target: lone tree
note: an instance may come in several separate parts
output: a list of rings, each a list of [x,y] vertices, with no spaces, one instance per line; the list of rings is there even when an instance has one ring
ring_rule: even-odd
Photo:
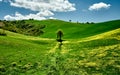
[[[62,43],[63,39],[62,41],[63,32],[60,30],[58,30],[57,33],[57,40],[59,43],[59,48],[61,51],[62,47]]]
[[[72,20],[69,20],[69,22],[72,22]]]
[[[58,30],[57,33],[57,40],[58,42],[62,42],[63,40],[62,41],[63,32],[60,30]]]

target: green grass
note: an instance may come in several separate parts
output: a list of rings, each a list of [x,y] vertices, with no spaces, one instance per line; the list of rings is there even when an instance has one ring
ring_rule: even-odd
[[[45,21],[34,21],[35,24],[43,24],[47,25],[44,31],[46,32],[43,36],[39,37],[27,36],[16,33],[15,33],[8,31],[4,32],[8,35],[6,36],[0,36],[0,75],[119,75],[120,73],[120,25],[119,20],[117,21],[113,21],[101,23],[91,24],[90,25],[82,24],[71,23],[57,20],[49,20]],[[64,41],[62,46],[60,50],[59,45],[60,44],[56,41],[55,37],[56,39],[55,33],[58,29],[62,29],[64,33],[64,39],[67,41]],[[33,24],[32,20],[30,21],[25,21]],[[47,37],[45,38],[40,38],[42,37]],[[1,28],[0,32],[2,32]]]
[[[41,20],[43,21],[31,20],[33,21],[28,20],[28,21],[25,22],[28,23],[38,25],[45,25],[47,26],[43,29],[44,33],[41,37],[46,38],[56,38],[56,32],[58,29],[62,29],[64,33],[64,38],[67,39],[75,39],[79,38],[78,39],[87,37],[95,35],[106,32],[112,30],[119,28],[120,28],[120,20],[118,20],[106,22],[101,23],[89,24],[75,23],[67,22],[59,20]]]

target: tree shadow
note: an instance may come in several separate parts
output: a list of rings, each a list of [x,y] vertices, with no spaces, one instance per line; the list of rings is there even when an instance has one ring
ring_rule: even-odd
[[[58,39],[57,40],[59,43],[58,47],[61,51],[62,49],[63,41],[64,41],[66,40]]]
[[[62,49],[62,42],[60,42],[58,47],[61,51]]]

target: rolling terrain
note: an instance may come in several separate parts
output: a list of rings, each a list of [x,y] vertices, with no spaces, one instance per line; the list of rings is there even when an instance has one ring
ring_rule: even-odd
[[[46,20],[40,21],[32,20],[27,20],[26,23],[37,25],[46,25],[44,29],[43,28],[44,34],[42,35],[37,37],[33,36],[29,36],[5,30],[6,35],[8,36],[0,36],[0,75],[119,75],[120,73],[120,20],[111,21],[107,22],[91,24],[75,23],[70,22],[66,22],[59,20]],[[62,30],[64,34],[63,39],[66,41],[63,41],[63,45],[61,47],[60,45],[56,40],[56,33],[58,29]],[[4,30],[0,29],[0,33]]]
[[[42,30],[46,33],[40,37],[48,38],[52,38],[56,39],[56,33],[58,29],[61,29],[63,31],[64,35],[64,37],[62,38],[69,39],[75,39],[79,38],[78,39],[87,37],[95,35],[106,32],[112,30],[119,28],[120,28],[120,20],[117,20],[105,22],[92,24],[91,22],[90,24],[84,23],[79,23],[67,22],[59,20],[44,20],[40,21],[34,20],[30,21],[32,20],[27,20],[26,23],[38,25],[45,25],[45,28]]]

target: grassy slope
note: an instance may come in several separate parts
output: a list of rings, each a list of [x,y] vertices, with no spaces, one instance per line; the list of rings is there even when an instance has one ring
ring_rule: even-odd
[[[78,40],[70,38],[72,36],[68,35],[67,35],[63,38],[69,38],[72,40],[68,40],[64,42],[61,50],[58,49],[58,43],[56,43],[55,39],[47,39],[35,37],[27,36],[6,31],[7,35],[8,36],[0,36],[0,74],[3,75],[11,74],[14,75],[25,75],[23,74],[30,75],[44,75],[48,74],[59,75],[57,74],[66,75],[76,75],[74,74],[83,75],[109,75],[119,75],[120,71],[120,50],[120,30],[119,25],[115,25],[120,21],[114,21],[112,22],[108,22],[104,25],[108,25],[108,29],[107,26],[101,26],[102,27],[106,29],[107,30],[100,31],[99,28],[100,26],[96,27],[95,26],[105,24],[103,23],[95,24],[94,28],[94,30],[92,29],[90,33],[95,36],[87,35],[88,36],[81,34],[84,36],[75,36],[73,33],[72,35]],[[53,26],[49,26],[53,29],[44,29],[47,31],[53,31],[51,32],[46,32],[45,36],[43,37],[55,38],[53,32],[55,33],[56,30],[61,27],[60,24],[57,28],[52,28],[56,26],[51,27]],[[64,23],[62,24],[66,23],[66,27],[67,28],[61,28],[66,34],[69,33],[66,29],[70,30],[70,29],[77,30],[72,32],[81,32],[76,28],[80,29],[78,24],[73,23],[73,28],[71,28],[67,27],[69,25],[65,22],[61,21]],[[88,25],[85,27],[83,25],[79,25],[85,28],[88,28],[93,26]],[[109,26],[109,24],[110,23],[114,23],[113,25],[111,24],[113,26]],[[44,22],[40,24],[47,23],[47,22],[42,21]],[[39,23],[37,20],[35,24]],[[80,31],[84,31],[87,29],[84,29]],[[87,34],[90,32],[88,31],[85,33]],[[47,25],[49,28],[48,23]],[[77,38],[81,38],[82,39],[79,39]],[[70,24],[72,26],[71,22]],[[86,37],[89,36],[91,37]]]
[[[120,20],[111,21],[107,22],[92,24],[80,24],[67,22],[59,20],[50,20],[36,21],[32,20],[34,21],[27,21],[27,23],[32,23],[38,25],[42,25],[40,24],[45,25],[46,25],[46,28],[44,30],[45,34],[41,37],[50,38],[56,38],[56,32],[58,29],[62,29],[64,33],[64,38],[67,39],[72,39],[83,38],[91,36],[105,32],[119,28],[120,28]]]
[[[120,28],[109,32],[104,33],[90,37],[84,39],[76,42],[77,41],[73,42],[70,42],[65,44],[66,47],[69,51],[68,56],[69,60],[71,57],[71,62],[75,64],[73,65],[79,66],[79,70],[83,71],[82,72],[78,74],[95,75],[119,75],[120,71],[120,60],[119,62],[120,58]],[[78,63],[78,64],[75,63],[79,62]],[[72,64],[71,65],[72,67]]]
[[[0,63],[1,67],[0,65],[0,70],[2,70],[4,71],[4,67],[5,68],[8,68],[5,74],[5,75],[9,73],[11,71],[12,71],[14,70],[10,70],[10,68],[14,62],[20,63],[19,66],[24,65],[30,62],[30,63],[34,63],[35,65],[35,63],[41,61],[39,62],[43,62],[40,60],[44,59],[44,57],[49,49],[51,49],[55,43],[54,40],[48,39],[50,40],[46,39],[40,38],[28,36],[26,36],[19,34],[14,33],[7,31],[6,30],[7,36],[0,36]],[[21,67],[24,68],[26,68],[26,66]],[[19,73],[15,73],[15,75],[20,73],[18,72]],[[1,71],[0,71],[0,75],[1,75]],[[10,73],[14,74],[12,72]],[[51,43],[52,42],[54,43]],[[5,67],[4,66],[5,64]],[[2,66],[2,69],[1,68]],[[24,74],[24,71],[23,72]]]

